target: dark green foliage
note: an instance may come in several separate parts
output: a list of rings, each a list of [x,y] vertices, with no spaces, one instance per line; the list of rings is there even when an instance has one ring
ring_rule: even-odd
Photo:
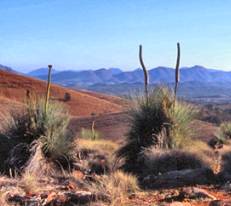
[[[150,149],[147,149],[140,157],[138,161],[140,166],[142,165],[142,176],[146,176],[151,174],[153,175],[157,175],[176,170],[193,169],[208,167],[208,165],[203,161],[195,154],[186,152],[181,150],[157,150],[154,148]]]
[[[137,162],[137,160],[144,149],[154,145],[157,148],[171,149],[172,148],[182,148],[186,144],[190,143],[190,138],[192,135],[192,130],[189,125],[193,119],[195,114],[194,110],[191,106],[177,101],[176,101],[174,105],[174,94],[166,88],[161,87],[153,90],[149,95],[148,102],[145,98],[141,98],[135,103],[137,104],[130,113],[131,121],[131,127],[127,137],[125,145],[120,148],[117,153],[117,157],[124,159],[124,163],[122,167],[125,171],[139,173],[142,169]]]
[[[10,150],[7,158],[5,162],[5,164],[7,168],[5,168],[7,172],[9,170],[14,171],[18,173],[20,173],[20,172],[23,168],[29,159],[31,154],[30,147],[30,145],[26,143],[19,143]]]
[[[13,143],[6,135],[0,134],[0,172],[3,172],[4,171],[6,166],[5,167],[5,163],[4,163],[8,156],[10,150],[13,146],[14,145]]]
[[[221,171],[222,173],[226,173],[230,175],[231,177],[231,152],[228,152],[222,155],[221,166]]]

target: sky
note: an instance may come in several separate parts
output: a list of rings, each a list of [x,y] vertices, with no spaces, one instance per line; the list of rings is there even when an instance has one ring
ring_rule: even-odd
[[[58,69],[65,69],[78,70],[117,67],[126,70],[131,70],[140,67],[138,57],[138,50],[139,44],[143,44],[143,55],[146,66],[150,68],[161,66],[175,67],[176,57],[176,43],[181,42],[181,66],[202,65],[206,67],[227,70],[231,70],[231,0],[111,0],[0,0],[0,63],[20,71],[25,72],[52,64]]]

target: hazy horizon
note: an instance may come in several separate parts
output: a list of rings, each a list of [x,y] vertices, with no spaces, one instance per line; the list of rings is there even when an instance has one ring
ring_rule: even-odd
[[[129,69],[125,69],[117,67],[103,67],[87,69],[69,68],[57,68],[53,65],[52,69],[58,72],[67,71],[93,71],[101,69],[107,69],[105,70],[112,69],[119,69],[123,71],[124,72],[128,71],[133,71],[139,69],[143,70],[142,69],[142,68],[138,66],[139,67]],[[231,69],[229,70],[224,70],[221,68],[209,68],[202,65],[200,65],[194,64],[196,65],[186,66],[180,66],[180,69],[185,69],[195,67],[202,67],[206,69],[212,70],[225,71],[227,72],[231,71]],[[11,68],[18,72],[28,73],[31,72],[42,69],[46,69],[49,67],[43,66],[45,67],[36,68],[25,71],[21,71],[17,69]],[[148,70],[149,70],[155,69],[161,67],[167,68],[174,69],[176,68],[173,66],[171,67],[160,65],[158,66],[156,66],[148,68]],[[2,66],[6,66],[8,65],[4,65]]]
[[[176,55],[176,43],[180,41],[182,51],[181,66],[201,65],[208,68],[231,70],[231,47],[226,43],[231,41],[231,29],[229,25],[231,1],[225,0],[201,1],[197,0],[193,1],[174,0],[170,1],[164,0],[153,0],[135,1],[120,0],[116,1],[98,0],[93,1],[87,0],[70,0],[66,1],[60,0],[1,0],[0,4],[1,18],[0,42],[1,46],[0,55],[0,64],[6,65],[20,71],[25,72],[46,66],[48,64],[53,64],[55,68],[72,70],[77,69],[83,70],[114,67],[129,70],[140,67],[138,59],[138,45],[143,44],[144,61],[149,69],[161,65],[174,68]]]

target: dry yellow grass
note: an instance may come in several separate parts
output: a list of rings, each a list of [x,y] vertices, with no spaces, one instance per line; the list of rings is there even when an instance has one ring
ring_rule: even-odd
[[[111,206],[116,206],[118,205],[125,206],[129,195],[139,191],[138,182],[137,184],[137,179],[135,176],[125,173],[121,171],[117,171],[108,176],[100,176],[96,179],[99,180],[94,184],[90,186],[90,190],[93,190],[97,192],[100,192],[109,196],[111,200],[110,205]]]
[[[101,152],[99,151],[106,153],[104,152],[111,154],[118,149],[118,144],[115,143],[109,140],[100,139],[100,140],[81,139],[78,139],[77,141],[77,145],[78,145],[80,149],[84,149],[95,150]]]
[[[217,166],[217,161],[216,163],[217,157],[214,151],[211,147],[209,147],[207,143],[199,140],[192,140],[189,145],[186,146],[183,150],[187,152],[190,152],[194,154],[199,157],[213,169],[214,169],[214,171]]]
[[[40,187],[39,185],[38,178],[37,176],[32,173],[28,172],[25,172],[22,177],[18,183],[18,187],[22,188],[25,192],[27,194],[34,194],[38,192]]]

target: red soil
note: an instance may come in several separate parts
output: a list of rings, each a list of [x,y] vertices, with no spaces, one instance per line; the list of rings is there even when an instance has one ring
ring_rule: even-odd
[[[71,100],[65,103],[70,110],[71,115],[76,116],[89,116],[93,113],[97,114],[112,113],[121,112],[123,109],[125,103],[120,98],[108,96],[90,92],[72,90],[55,85],[52,85],[51,90],[51,98],[63,102],[64,94],[67,92],[71,94]],[[6,102],[8,99],[10,104],[13,100],[13,102],[22,103],[26,100],[26,91],[28,90],[33,93],[39,96],[44,96],[46,89],[46,82],[16,74],[11,73],[3,71],[0,71],[0,98],[4,98]],[[9,105],[4,105],[1,100],[0,105],[1,109],[7,109]],[[5,108],[1,108],[4,106]]]

